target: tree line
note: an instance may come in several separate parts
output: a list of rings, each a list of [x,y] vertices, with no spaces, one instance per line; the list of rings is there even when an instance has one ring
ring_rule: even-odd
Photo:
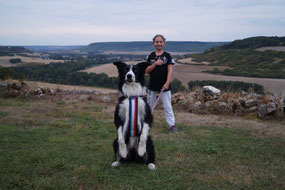
[[[105,74],[100,74],[81,72],[77,72],[89,67],[116,61],[111,59],[106,56],[99,56],[95,59],[87,61],[85,58],[81,57],[77,60],[67,61],[63,63],[56,63],[54,62],[49,64],[43,65],[36,64],[32,63],[20,66],[12,67],[8,68],[0,67],[1,79],[5,79],[9,78],[29,80],[63,84],[72,85],[102,86],[110,88],[117,88],[118,81],[116,77],[109,77]]]

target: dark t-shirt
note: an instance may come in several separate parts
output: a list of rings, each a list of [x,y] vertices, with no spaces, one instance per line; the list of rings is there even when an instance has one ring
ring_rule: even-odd
[[[156,56],[155,52],[152,52],[147,58],[147,62],[149,66],[151,65],[160,58],[163,62],[163,64],[161,65],[156,66],[149,74],[150,74],[149,89],[153,91],[160,91],[167,80],[168,69],[168,65],[170,64],[174,65],[174,62],[170,54],[164,51],[162,55],[158,56]],[[165,90],[166,91],[170,90],[170,86],[169,89]]]

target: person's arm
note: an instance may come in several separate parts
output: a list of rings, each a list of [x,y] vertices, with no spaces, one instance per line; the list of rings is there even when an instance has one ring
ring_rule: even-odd
[[[163,90],[167,90],[169,87],[171,81],[172,73],[173,68],[171,64],[169,64],[168,66],[167,64],[168,71],[167,75],[167,79],[164,85],[163,86]]]
[[[163,90],[165,90],[169,89],[170,84],[172,77],[173,69],[174,61],[171,56],[170,54],[169,56],[167,68],[168,69],[167,78],[167,79],[164,85],[163,86]]]
[[[163,63],[163,61],[159,58],[158,60],[151,65],[146,68],[145,73],[148,74],[153,70],[156,66],[164,64]]]
[[[164,91],[165,90],[169,89],[169,86],[171,81],[173,69],[173,65],[171,64],[169,64],[168,67],[167,81],[166,82],[163,86]]]

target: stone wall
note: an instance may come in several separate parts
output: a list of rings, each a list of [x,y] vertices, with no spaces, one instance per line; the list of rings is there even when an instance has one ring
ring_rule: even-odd
[[[254,115],[261,119],[268,118],[284,118],[285,104],[285,99],[268,94],[263,95],[252,93],[248,93],[243,91],[239,93],[234,93],[226,92],[222,93],[219,89],[211,86],[205,86],[202,88],[197,88],[189,93],[178,93],[173,95],[172,99],[172,103],[177,106],[181,107],[185,110],[189,112],[203,114],[215,114],[238,115],[240,116],[249,114]]]

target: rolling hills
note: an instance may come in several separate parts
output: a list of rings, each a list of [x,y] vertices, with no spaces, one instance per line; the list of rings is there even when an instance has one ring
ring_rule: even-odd
[[[107,52],[111,51],[120,52],[138,52],[153,51],[152,41],[134,41],[132,42],[97,42],[84,46],[85,45],[62,46],[23,46],[27,49],[37,52],[60,52],[79,53],[77,52],[86,53],[91,53],[95,54]],[[207,49],[211,48],[215,46],[222,45],[229,42],[210,42],[188,41],[168,41],[166,47],[166,51],[175,52],[202,52]]]
[[[198,62],[206,61],[211,63],[211,65],[224,66],[229,66],[231,69],[226,69],[222,71],[215,69],[209,72],[216,74],[228,75],[233,76],[257,77],[262,78],[276,78],[285,79],[285,52],[281,51],[275,51],[271,50],[259,51],[255,49],[269,46],[284,47],[285,45],[285,37],[253,37],[242,40],[236,40],[231,43],[218,46],[209,49],[202,53],[188,55],[193,59]]]
[[[89,52],[93,52],[116,51],[131,51],[129,52],[136,51],[153,51],[154,49],[151,41],[137,41],[135,42],[104,42],[92,43],[87,46],[81,48],[81,50]],[[218,45],[222,45],[228,42],[206,42],[184,41],[167,41],[165,48],[166,51],[175,52],[202,52],[207,49],[211,48]]]

